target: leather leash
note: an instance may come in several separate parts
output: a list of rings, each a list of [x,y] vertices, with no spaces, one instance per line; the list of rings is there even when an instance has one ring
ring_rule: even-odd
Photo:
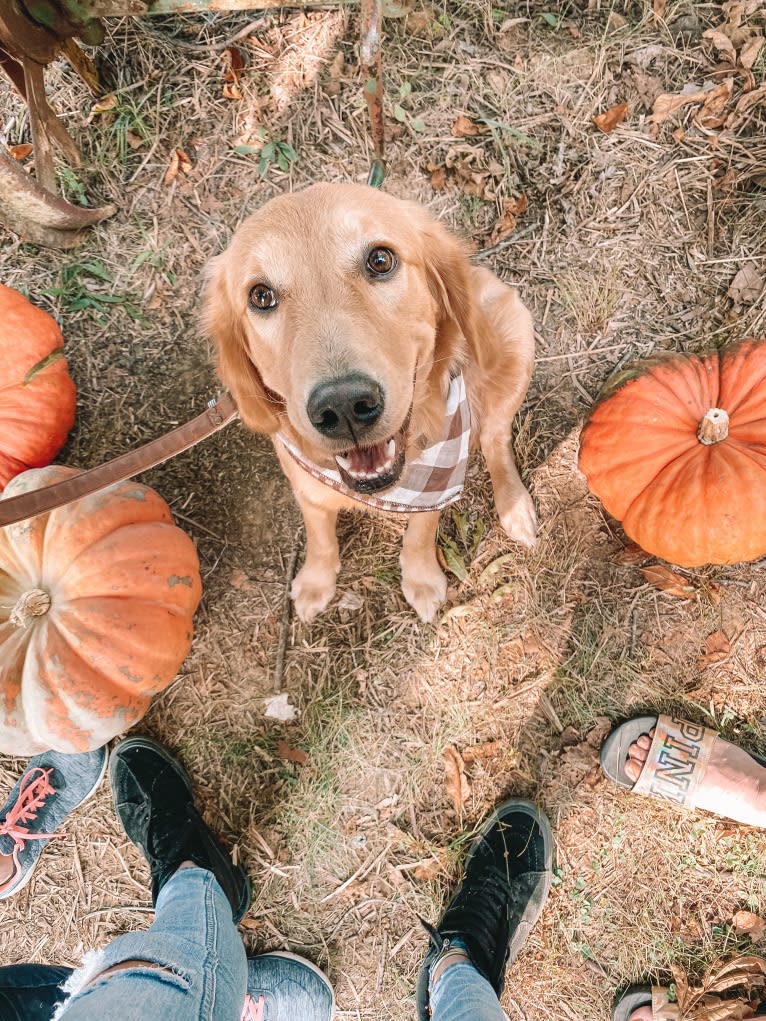
[[[226,391],[215,400],[209,402],[206,411],[173,430],[135,449],[69,479],[26,493],[0,500],[0,528],[49,511],[134,476],[159,464],[188,449],[223,428],[238,417],[237,405],[230,392]]]

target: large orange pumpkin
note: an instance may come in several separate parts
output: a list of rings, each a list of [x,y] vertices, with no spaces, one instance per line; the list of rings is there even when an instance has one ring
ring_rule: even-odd
[[[61,449],[74,422],[76,397],[75,385],[69,375],[63,348],[63,338],[55,320],[16,291],[0,283],[0,490],[16,475],[29,468],[47,465]]]
[[[684,354],[659,356],[636,363],[610,381],[600,402],[594,408],[582,431],[579,462],[592,492],[600,498],[609,514],[622,521],[626,534],[648,552],[683,567],[750,561],[766,554],[766,341],[748,339],[722,350],[701,356]]]
[[[96,748],[135,723],[145,712],[153,695],[172,682],[191,645],[192,617],[202,594],[198,560],[193,541],[173,523],[169,507],[154,490],[134,482],[124,482],[55,510],[0,530],[0,752],[27,756],[49,749],[73,753]],[[75,470],[60,465],[19,474],[5,489],[4,497],[26,492],[77,474]]]

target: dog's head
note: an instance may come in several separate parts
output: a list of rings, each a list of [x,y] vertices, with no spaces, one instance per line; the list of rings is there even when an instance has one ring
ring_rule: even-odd
[[[469,287],[469,264],[464,247],[419,207],[363,185],[317,184],[299,193],[276,197],[242,223],[226,251],[210,262],[203,308],[204,322],[217,347],[218,374],[235,396],[243,422],[256,432],[282,432],[315,464],[339,468],[346,484],[362,493],[385,489],[398,479],[409,451],[439,430],[449,373],[475,343]]]

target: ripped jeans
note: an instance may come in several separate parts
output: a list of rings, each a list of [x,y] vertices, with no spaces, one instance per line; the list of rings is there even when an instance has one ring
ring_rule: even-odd
[[[157,900],[155,921],[147,931],[130,933],[118,937],[102,951],[88,954],[82,968],[75,971],[38,965],[17,965],[0,969],[0,1019],[7,1021],[128,1021],[240,1021],[247,984],[246,952],[232,919],[231,907],[212,873],[195,867],[179,869],[164,886]],[[145,961],[158,967],[132,966],[101,979],[96,976],[126,961]]]

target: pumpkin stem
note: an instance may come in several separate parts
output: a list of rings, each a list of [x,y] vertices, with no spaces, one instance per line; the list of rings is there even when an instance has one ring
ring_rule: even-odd
[[[9,622],[18,627],[25,627],[32,622],[32,618],[42,616],[48,612],[51,606],[51,599],[48,593],[39,589],[32,589],[22,594],[15,605],[9,617]]]
[[[699,424],[697,435],[699,442],[705,445],[713,445],[727,438],[729,430],[729,416],[725,410],[718,408],[710,408]]]

